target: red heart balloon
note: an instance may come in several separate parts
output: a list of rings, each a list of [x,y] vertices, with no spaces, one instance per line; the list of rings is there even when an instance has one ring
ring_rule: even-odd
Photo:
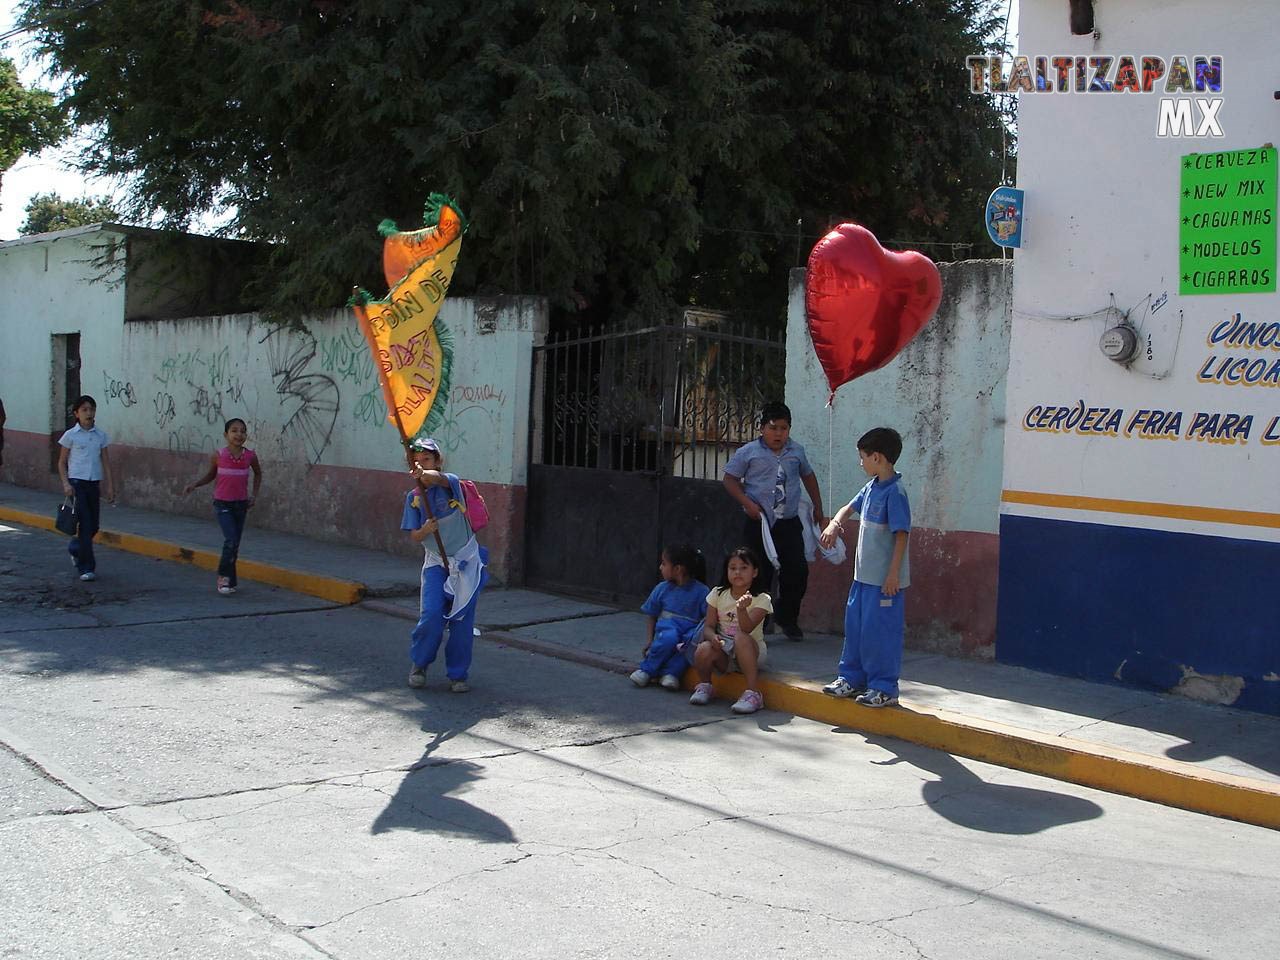
[[[871,232],[858,224],[842,223],[821,239],[809,256],[806,275],[806,311],[808,326],[815,351],[828,379],[832,395],[840,385],[887,364],[916,336],[937,310],[941,296],[941,279],[935,263],[916,251],[885,251]]]

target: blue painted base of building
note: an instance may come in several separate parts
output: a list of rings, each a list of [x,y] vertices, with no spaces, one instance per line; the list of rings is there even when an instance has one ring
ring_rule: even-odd
[[[1002,662],[1101,682],[1137,684],[1166,691],[1184,678],[1184,666],[1201,674],[1243,678],[1244,686],[1233,707],[1280,715],[1280,544],[1114,526],[1002,515],[1000,526],[1000,569],[996,658]]]

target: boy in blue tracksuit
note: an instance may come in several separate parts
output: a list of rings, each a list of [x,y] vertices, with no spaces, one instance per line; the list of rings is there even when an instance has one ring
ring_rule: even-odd
[[[822,546],[831,547],[847,519],[857,512],[859,520],[854,576],[846,608],[844,645],[836,679],[822,688],[824,693],[834,697],[854,697],[866,707],[883,707],[897,703],[904,634],[904,591],[910,582],[907,544],[911,523],[909,502],[900,475],[894,468],[903,448],[900,434],[889,428],[876,428],[861,436],[857,445],[861,466],[872,479],[836,514],[821,535]]]
[[[655,675],[663,688],[679,690],[682,678],[689,667],[692,653],[700,641],[707,608],[708,589],[705,584],[705,559],[697,548],[682,544],[667,546],[661,555],[659,571],[663,579],[653,590],[640,609],[649,616],[647,640],[640,665],[629,677],[638,686],[645,687]]]

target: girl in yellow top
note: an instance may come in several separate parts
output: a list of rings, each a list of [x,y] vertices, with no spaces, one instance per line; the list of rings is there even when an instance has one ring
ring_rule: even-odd
[[[769,594],[751,594],[750,587],[759,570],[759,561],[750,548],[741,547],[729,552],[720,585],[707,595],[707,611],[702,640],[694,654],[693,664],[700,681],[690,699],[691,704],[704,705],[710,701],[713,691],[711,681],[713,669],[722,673],[741,670],[746,682],[746,689],[732,708],[735,713],[746,714],[754,713],[763,707],[763,699],[758,690],[758,672],[767,658],[767,646],[763,638],[763,621],[773,608]]]

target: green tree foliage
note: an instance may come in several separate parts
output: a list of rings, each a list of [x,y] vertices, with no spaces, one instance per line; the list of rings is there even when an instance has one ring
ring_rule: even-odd
[[[78,200],[65,200],[55,193],[33,195],[25,207],[26,219],[21,228],[21,234],[28,235],[105,222],[120,222],[120,217],[107,197],[96,198],[87,196]]]
[[[63,110],[56,102],[52,94],[39,90],[28,90],[22,86],[13,61],[0,57],[0,175],[12,167],[24,153],[34,152],[57,143],[65,135],[66,127]]]
[[[380,290],[378,221],[389,216],[407,230],[420,225],[422,202],[433,189],[454,194],[471,222],[454,286],[473,293],[544,293],[560,306],[602,319],[661,312],[690,301],[781,315],[787,272],[834,219],[856,218],[884,238],[975,240],[981,235],[979,210],[1000,169],[1001,121],[987,100],[967,95],[964,57],[991,46],[991,0],[891,0],[834,4],[811,0],[650,0],[644,4],[546,0],[360,0],[28,0],[23,13],[54,68],[69,78],[68,108],[96,139],[84,162],[87,173],[131,176],[135,219],[181,228],[206,210],[235,206],[234,231],[245,238],[280,241],[257,292],[273,308],[292,312],[341,303],[353,283]]]

